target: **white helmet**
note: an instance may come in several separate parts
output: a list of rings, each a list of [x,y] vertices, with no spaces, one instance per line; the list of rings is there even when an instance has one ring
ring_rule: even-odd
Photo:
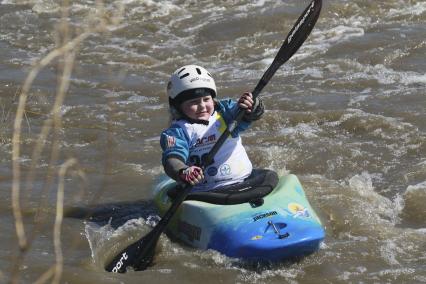
[[[207,95],[211,95],[213,98],[216,97],[216,86],[213,78],[209,72],[202,67],[195,65],[187,65],[178,69],[172,74],[167,86],[167,92],[169,99],[169,103],[177,105],[186,100]]]

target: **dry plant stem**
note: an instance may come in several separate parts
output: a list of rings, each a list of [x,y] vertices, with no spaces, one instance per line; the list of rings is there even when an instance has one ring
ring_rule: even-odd
[[[69,87],[69,83],[73,66],[74,66],[75,52],[71,52],[64,55],[64,59],[63,73],[60,79],[59,86],[51,113],[52,115],[52,120],[49,120],[47,129],[50,129],[52,122],[53,124],[53,134],[51,152],[51,157],[49,163],[49,169],[47,175],[47,181],[46,181],[44,194],[48,195],[48,190],[53,182],[53,178],[56,168],[55,166],[59,157],[59,132],[62,127],[62,120],[61,116],[60,109],[65,99],[66,93]],[[40,220],[40,215],[44,207],[45,209],[47,205],[47,200],[44,202],[40,202],[39,208],[36,219]],[[48,134],[48,131],[45,133]]]
[[[109,26],[101,25],[95,28],[87,30],[62,46],[52,51],[34,65],[30,71],[25,81],[19,98],[17,110],[14,122],[14,131],[12,139],[12,161],[13,167],[12,204],[14,216],[16,221],[16,229],[19,245],[21,250],[25,250],[27,243],[25,232],[22,220],[22,214],[19,200],[20,198],[20,180],[21,174],[19,164],[22,121],[23,120],[25,107],[29,92],[34,81],[40,71],[58,57],[76,48],[81,42],[94,33],[106,30]],[[43,134],[47,134],[48,131],[44,131]],[[45,139],[39,139],[43,141]]]
[[[66,161],[61,167],[59,171],[59,181],[57,197],[56,211],[56,215],[54,229],[54,247],[56,258],[54,277],[52,283],[56,284],[59,283],[62,275],[63,265],[63,258],[61,246],[61,230],[63,217],[64,193],[64,178],[66,173],[69,168],[73,166],[78,162],[73,158]]]
[[[41,284],[45,283],[54,275],[55,271],[55,266],[53,266],[39,277],[34,283],[35,284]]]
[[[65,98],[66,92],[69,86],[69,80],[71,73],[75,56],[74,52],[68,52],[68,50],[65,50],[65,59],[64,70],[60,80],[60,85],[56,96],[54,105],[51,112],[54,118],[48,120],[45,124],[46,127],[43,127],[42,134],[46,135],[43,139],[39,139],[39,141],[43,141],[41,146],[36,146],[37,151],[41,151],[36,155],[37,161],[40,154],[45,140],[53,123],[56,134],[61,127],[60,108]],[[52,181],[51,179],[53,175],[54,167],[56,163],[59,153],[58,139],[54,139],[54,144],[52,147],[51,159],[49,165],[48,184],[50,185]],[[30,241],[26,240],[25,249],[21,249],[21,252],[15,264],[15,268],[13,269],[12,278],[15,279],[18,271],[19,264],[23,258],[23,254],[35,237],[34,233],[40,226],[42,221],[37,223],[33,228],[32,233],[30,236]],[[21,219],[20,223],[23,229],[23,223]],[[19,204],[19,194],[17,203]],[[40,212],[42,206],[40,206],[39,211]],[[34,167],[37,165],[33,162]],[[18,223],[18,219],[16,219],[16,223]],[[19,189],[17,192],[19,193]]]
[[[113,163],[114,134],[113,114],[115,110],[114,108],[114,104],[111,98],[108,98],[107,127],[106,132],[107,130],[107,135],[105,151],[105,158],[104,177],[100,187],[94,194],[89,203],[89,205],[95,204],[101,197],[103,193],[108,186],[110,177],[112,173]],[[119,86],[126,74],[123,70],[121,72],[114,75],[116,77],[110,76],[114,78],[113,83],[114,85]],[[115,91],[115,86],[112,90]]]
[[[58,187],[57,208],[54,230],[54,244],[56,259],[56,263],[54,267],[54,275],[53,283],[59,283],[61,275],[62,275],[63,261],[62,253],[60,245],[60,232],[63,216],[63,179],[66,169],[75,164],[77,160],[73,159],[70,159],[60,168],[59,177],[60,178]],[[53,108],[51,112],[53,116],[53,120],[49,120],[49,124],[53,123],[55,133],[61,129],[62,125],[62,121],[60,112],[60,108],[62,105],[69,87],[69,81],[74,64],[75,54],[73,51],[64,55],[65,60],[63,68],[63,73],[60,79],[60,83]],[[55,170],[54,164],[55,165],[59,155],[58,135],[56,134],[52,148],[51,159],[49,165],[50,165],[47,183],[49,187],[52,182],[53,171]],[[40,279],[53,275],[50,268],[47,272],[42,275]],[[40,204],[38,215],[43,207],[43,201]],[[40,226],[43,221],[39,221],[35,227],[36,228]],[[34,231],[32,235],[34,238]]]
[[[81,34],[63,46],[50,52],[50,53],[39,61],[31,70],[25,81],[19,98],[17,111],[14,123],[14,131],[12,139],[12,164],[13,174],[12,197],[12,205],[14,214],[19,245],[21,250],[25,250],[27,245],[27,241],[23,224],[20,203],[20,181],[21,175],[19,163],[20,152],[21,134],[23,116],[26,103],[31,86],[39,72],[52,61],[63,54],[72,50],[85,39],[93,33],[91,32],[86,32]]]
[[[93,22],[91,27],[86,28],[83,32],[74,38],[66,41],[59,47],[50,52],[33,66],[25,80],[21,91],[19,97],[13,128],[12,145],[12,160],[13,180],[11,192],[13,213],[15,220],[16,233],[20,250],[11,276],[11,283],[18,283],[18,274],[19,266],[23,259],[34,237],[30,237],[30,242],[28,241],[25,230],[21,208],[20,185],[21,180],[20,159],[20,151],[22,124],[25,113],[25,107],[29,96],[29,92],[33,83],[39,72],[53,61],[59,57],[64,56],[66,63],[55,103],[51,113],[53,117],[45,122],[37,142],[32,158],[32,165],[31,169],[34,169],[38,163],[48,135],[53,125],[57,131],[61,127],[60,108],[69,85],[69,79],[71,72],[75,55],[76,48],[87,38],[91,35],[98,32],[104,32],[117,26],[121,20],[124,9],[124,5],[120,5],[112,17],[105,17],[105,11],[103,7],[102,1],[96,1],[97,12],[92,18]],[[39,280],[48,279],[52,277],[52,270],[48,270]],[[56,161],[58,151],[55,151],[53,146],[51,158],[51,161]],[[35,174],[30,173],[28,180],[30,188]],[[55,279],[58,279],[58,270],[55,268]],[[84,176],[81,172],[79,176]],[[66,23],[65,19],[62,23]],[[58,140],[55,144],[58,145]]]
[[[52,108],[54,131],[56,135],[52,148],[50,166],[50,171],[53,171],[59,155],[59,149],[57,133],[62,127],[62,121],[60,112],[60,108],[63,104],[67,91],[69,87],[69,83],[75,57],[75,52],[71,52],[64,55],[65,60],[64,64],[62,77],[60,79],[60,84],[53,108]],[[58,187],[56,212],[54,230],[54,247],[56,258],[56,262],[54,268],[54,277],[52,283],[59,283],[62,274],[63,266],[63,257],[61,247],[60,235],[63,215],[64,177],[67,169],[76,163],[76,159],[70,159],[62,165],[59,171],[59,183]],[[48,178],[50,181],[46,184],[50,185],[51,181],[50,178],[53,174],[48,174]],[[50,269],[47,272],[49,275]]]
[[[71,72],[74,59],[74,53],[72,52],[76,47],[78,42],[81,42],[88,34],[77,41],[70,42],[64,47],[69,46],[69,48],[62,47],[51,52],[36,65],[31,71],[25,82],[19,101],[17,113],[14,127],[12,158],[13,162],[13,177],[14,177],[12,189],[12,205],[15,218],[15,225],[21,250],[12,273],[12,279],[16,279],[19,265],[23,258],[23,254],[28,249],[29,245],[25,232],[22,217],[20,202],[20,173],[19,160],[20,150],[19,146],[21,127],[27,97],[32,83],[39,71],[57,57],[63,55],[65,58],[65,64],[63,74],[61,77],[60,85],[52,111],[53,117],[53,123],[57,132],[61,125],[60,112],[60,108],[64,100],[66,91],[69,86],[69,79]],[[52,149],[51,163],[49,163],[51,171],[48,177],[53,175],[53,166],[56,162],[58,155],[58,144],[56,140],[55,145]],[[47,136],[50,126],[42,132]],[[31,241],[35,237],[34,233],[30,235]],[[33,232],[39,227],[36,223]],[[41,153],[42,146],[35,149],[39,148]],[[35,167],[37,161],[33,161]]]

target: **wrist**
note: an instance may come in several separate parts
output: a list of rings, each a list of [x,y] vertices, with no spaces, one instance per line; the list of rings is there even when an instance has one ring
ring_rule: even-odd
[[[179,176],[185,173],[183,172],[189,168],[190,167],[185,167],[183,168],[182,168],[178,170],[178,174]]]

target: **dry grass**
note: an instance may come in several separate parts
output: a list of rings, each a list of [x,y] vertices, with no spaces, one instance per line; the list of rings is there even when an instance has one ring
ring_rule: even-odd
[[[58,180],[56,213],[53,231],[53,239],[56,262],[34,282],[37,283],[45,283],[49,281],[53,283],[60,283],[63,269],[63,258],[61,246],[61,230],[63,215],[64,187],[64,180],[66,175],[72,174],[84,181],[84,173],[79,169],[78,162],[75,158],[70,158],[58,167],[56,166],[59,160],[60,153],[59,144],[59,132],[62,127],[62,119],[60,110],[69,89],[70,79],[75,63],[75,59],[81,45],[88,37],[98,33],[106,33],[120,23],[124,9],[123,5],[119,5],[113,14],[108,14],[102,1],[96,1],[96,13],[90,15],[85,28],[78,32],[74,31],[69,23],[69,6],[68,1],[64,0],[61,7],[61,21],[57,30],[57,46],[34,64],[29,72],[17,97],[17,108],[13,124],[12,147],[12,160],[13,180],[11,192],[13,213],[15,220],[15,225],[19,248],[19,252],[13,263],[10,278],[10,283],[19,283],[19,274],[20,268],[36,236],[36,228],[42,226],[45,218],[36,218],[30,232],[27,231],[23,218],[21,190],[22,186],[21,161],[22,130],[26,115],[26,109],[32,86],[40,71],[53,64],[57,64],[60,73],[58,86],[53,104],[40,132],[37,137],[31,158],[31,167],[28,175],[24,182],[30,189],[34,179],[35,169],[46,146],[46,142],[49,136],[53,137],[50,151],[50,160],[45,185],[46,191],[54,182],[56,176]],[[3,108],[0,112],[2,121],[7,121],[12,114]],[[39,210],[40,215],[45,204],[48,200],[40,201]],[[5,272],[0,271],[0,282],[5,276]]]

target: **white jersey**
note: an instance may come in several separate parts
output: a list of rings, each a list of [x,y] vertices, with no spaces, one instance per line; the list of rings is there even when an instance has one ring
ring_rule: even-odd
[[[236,137],[229,136],[224,143],[215,156],[213,163],[206,168],[204,173],[205,179],[203,183],[194,186],[193,191],[200,191],[211,190],[222,186],[240,182],[250,175],[252,169],[252,165],[242,144],[240,135],[236,135]],[[194,123],[190,123],[184,120],[179,120],[174,123],[181,127],[185,132],[189,148],[189,164],[194,165],[200,165],[203,155],[207,155],[226,128],[225,120],[219,112],[215,110],[215,113],[211,116],[207,125]]]

